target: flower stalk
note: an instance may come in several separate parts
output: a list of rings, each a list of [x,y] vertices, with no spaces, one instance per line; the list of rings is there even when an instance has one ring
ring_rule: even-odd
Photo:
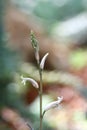
[[[40,58],[39,53],[39,49],[38,42],[35,37],[33,32],[31,30],[31,43],[35,51],[35,56],[37,63],[39,71],[40,83],[39,87],[39,91],[40,105],[40,130],[42,130],[42,119],[43,121],[42,114],[42,96],[43,92],[42,79],[42,69],[40,67],[40,60],[39,56]]]
[[[40,102],[40,125],[39,130],[42,130],[43,118],[44,115],[46,111],[49,111],[47,110],[60,106],[58,105],[62,102],[63,98],[64,97],[58,97],[58,100],[50,103],[45,107],[44,111],[42,111],[42,106],[43,102],[42,104],[43,99],[42,101],[43,91],[42,77],[42,73],[44,68],[45,62],[47,58],[47,57],[49,54],[50,53],[46,53],[41,60],[40,62],[39,49],[38,42],[36,38],[35,37],[34,33],[31,31],[31,43],[35,53],[35,58],[37,62],[39,74],[40,82],[39,86],[38,84],[34,79],[26,77],[21,76],[22,82],[24,85],[25,85],[27,81],[31,82],[32,85],[38,90]]]
[[[42,96],[43,92],[42,79],[42,72],[40,68],[39,69],[40,81],[39,96],[40,98],[40,130],[42,130],[42,119],[43,121],[42,112]]]

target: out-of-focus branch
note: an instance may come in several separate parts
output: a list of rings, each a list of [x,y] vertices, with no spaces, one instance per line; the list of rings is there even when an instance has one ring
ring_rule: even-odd
[[[9,108],[4,108],[1,113],[1,115],[3,119],[9,126],[15,130],[32,130],[31,126],[27,124],[27,121],[26,123],[22,117],[20,117],[20,116],[17,112],[17,111],[12,110]]]

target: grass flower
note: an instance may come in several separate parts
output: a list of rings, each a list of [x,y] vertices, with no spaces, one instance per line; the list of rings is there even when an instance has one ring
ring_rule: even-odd
[[[59,106],[63,99],[63,97],[58,97],[58,100],[50,103],[46,105],[46,108],[45,106],[43,114],[47,111],[51,109],[59,107]]]
[[[39,85],[38,84],[34,79],[30,78],[26,78],[22,76],[21,75],[22,83],[25,85],[27,81],[31,82],[31,83],[35,88],[39,88]]]

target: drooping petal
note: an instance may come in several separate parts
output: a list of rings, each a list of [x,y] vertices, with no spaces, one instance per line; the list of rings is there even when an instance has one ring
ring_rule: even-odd
[[[31,82],[31,83],[35,88],[39,88],[39,85],[38,84],[34,79],[30,78],[26,78],[22,76],[21,75],[22,83],[25,85],[27,81]]]
[[[46,59],[49,54],[50,53],[46,53],[42,59],[40,64],[40,68],[43,70],[45,63]]]
[[[57,97],[58,101],[57,101],[59,105],[62,101],[63,99],[63,96],[59,97]]]
[[[25,86],[26,82],[26,81],[22,75],[21,77],[22,81],[20,82],[23,83]]]

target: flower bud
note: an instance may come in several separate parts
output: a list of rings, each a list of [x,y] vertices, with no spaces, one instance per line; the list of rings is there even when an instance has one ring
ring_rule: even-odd
[[[50,53],[46,53],[42,59],[40,64],[40,68],[43,70],[46,59],[49,54]]]
[[[37,39],[36,39],[34,34],[32,30],[31,33],[31,43],[33,47],[35,50],[35,51],[39,51],[39,48]]]

